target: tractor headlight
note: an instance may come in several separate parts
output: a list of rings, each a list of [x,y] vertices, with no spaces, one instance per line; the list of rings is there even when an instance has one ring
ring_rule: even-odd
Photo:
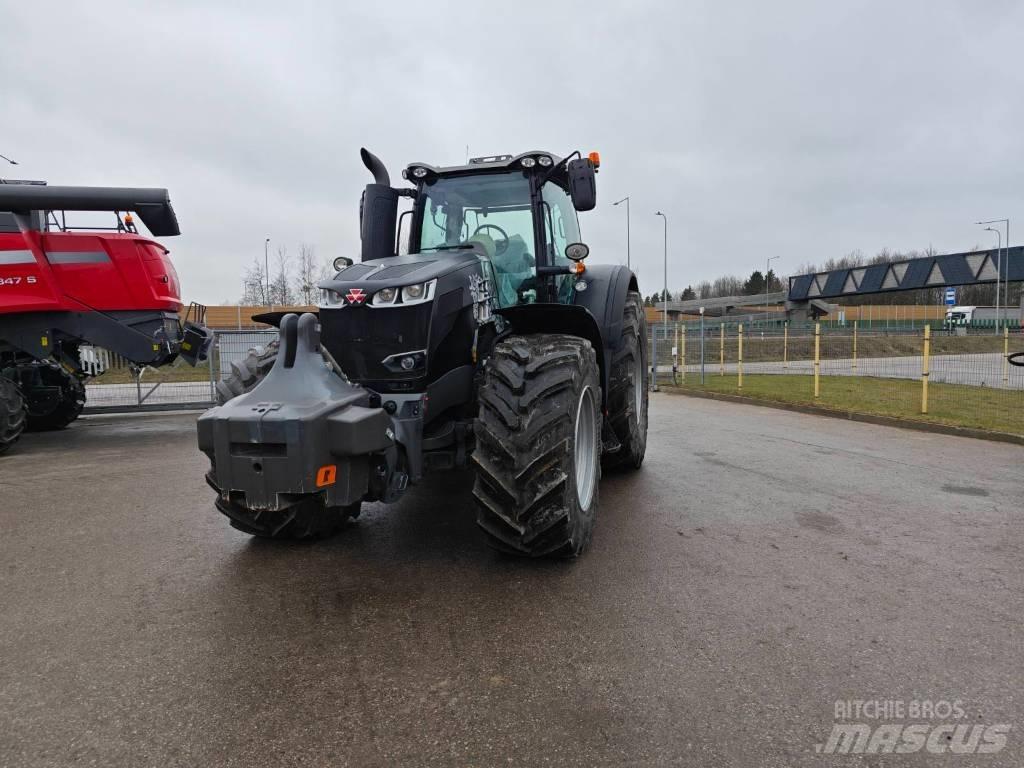
[[[551,157],[547,155],[542,155],[537,158],[539,165],[543,167],[547,167],[551,166],[553,161]]]
[[[425,350],[412,351],[399,353],[389,356],[381,361],[383,366],[393,373],[405,373],[422,372],[426,370],[426,366],[427,358]]]
[[[375,305],[388,305],[393,304],[397,295],[397,290],[394,288],[383,288],[375,293],[372,302]]]
[[[411,172],[414,177],[418,179],[423,178],[427,175],[428,172],[426,168],[422,167],[414,167]]]
[[[424,284],[417,284],[403,288],[403,300],[416,300],[422,298],[424,294]]]
[[[520,161],[523,168],[533,168],[537,162],[535,158],[527,156],[529,157],[525,157]]]
[[[340,294],[332,290],[326,289],[320,289],[320,307],[336,306],[342,303]]]

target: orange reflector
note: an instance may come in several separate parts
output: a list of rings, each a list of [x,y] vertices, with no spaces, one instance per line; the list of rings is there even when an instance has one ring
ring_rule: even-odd
[[[600,168],[600,154],[596,151],[591,151],[588,156],[589,159],[596,168]]]
[[[323,465],[318,471],[316,479],[316,483],[317,487],[322,487],[332,485],[336,482],[337,469],[336,465]]]
[[[576,275],[580,275],[584,273],[586,269],[585,264],[581,261],[573,264],[572,268]]]

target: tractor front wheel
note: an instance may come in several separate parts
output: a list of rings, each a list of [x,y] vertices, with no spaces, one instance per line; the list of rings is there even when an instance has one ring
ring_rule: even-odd
[[[14,382],[0,374],[0,455],[12,447],[24,430],[26,425],[26,408],[24,400],[18,387]]]
[[[211,473],[207,478],[207,483],[219,493],[215,503],[216,508],[228,518],[232,527],[253,537],[283,540],[316,540],[329,537],[340,531],[350,519],[358,518],[361,510],[361,502],[341,507],[325,507],[322,497],[313,495],[299,499],[286,508],[278,510],[255,510],[246,506],[243,499],[225,498],[215,484]]]
[[[240,361],[231,363],[231,372],[229,376],[216,384],[216,397],[218,405],[222,405],[235,397],[251,391],[265,378],[273,366],[277,358],[279,346],[279,342],[275,340],[261,350],[250,350],[245,358]]]
[[[476,472],[474,494],[478,508],[478,523],[492,547],[510,554],[529,557],[577,557],[589,543],[598,506],[601,441],[601,389],[596,354],[589,341],[569,335],[513,336],[497,344],[487,363],[479,395],[480,409],[475,428],[476,444],[473,455]]]

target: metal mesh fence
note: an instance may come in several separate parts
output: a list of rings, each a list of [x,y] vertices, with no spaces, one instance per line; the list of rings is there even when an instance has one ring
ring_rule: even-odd
[[[1024,369],[1007,364],[1006,353],[1024,350],[1024,335],[1019,331],[980,329],[952,333],[940,326],[860,329],[857,324],[832,328],[820,323],[746,328],[742,324],[704,323],[703,335],[699,323],[652,325],[649,331],[652,359],[657,359],[656,376],[659,385],[685,387],[787,402],[813,404],[848,411],[933,421],[975,428],[1024,434]]]
[[[180,360],[171,365],[158,369],[148,367],[137,369],[101,350],[91,351],[91,357],[104,371],[86,381],[86,412],[98,412],[210,407],[214,403],[216,381],[231,374],[231,363],[243,359],[251,349],[259,349],[277,338],[277,330],[216,331],[210,349],[208,361],[193,367]]]

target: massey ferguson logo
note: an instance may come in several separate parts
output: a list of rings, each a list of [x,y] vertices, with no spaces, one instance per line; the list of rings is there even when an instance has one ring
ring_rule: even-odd
[[[351,288],[346,295],[346,299],[349,304],[362,304],[366,298],[366,294],[362,288]]]

